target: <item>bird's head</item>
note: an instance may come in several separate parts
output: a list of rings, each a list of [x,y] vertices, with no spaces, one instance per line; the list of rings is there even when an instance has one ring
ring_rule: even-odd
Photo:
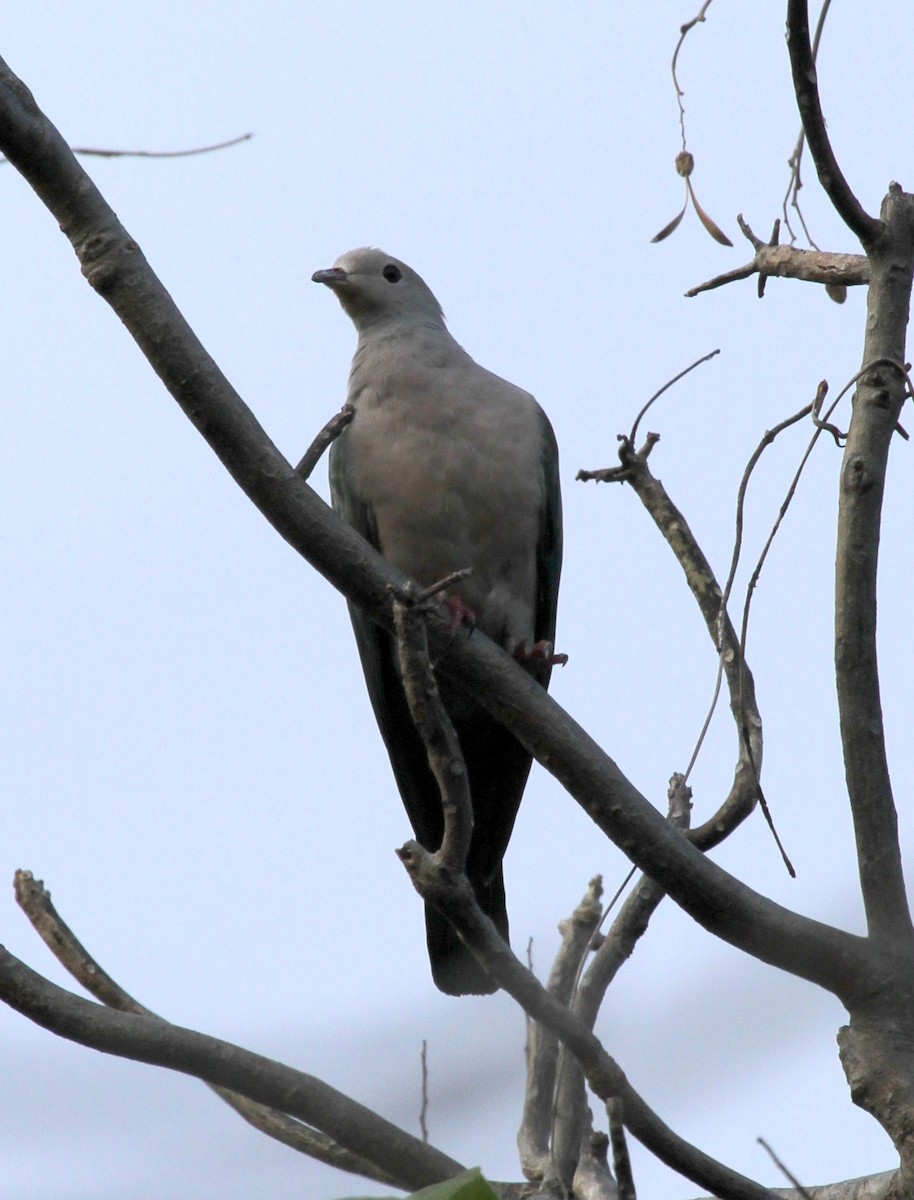
[[[420,276],[403,262],[376,248],[361,248],[346,253],[339,257],[332,268],[316,271],[311,279],[331,288],[360,333],[372,327],[402,323],[444,328],[444,316],[438,301]]]

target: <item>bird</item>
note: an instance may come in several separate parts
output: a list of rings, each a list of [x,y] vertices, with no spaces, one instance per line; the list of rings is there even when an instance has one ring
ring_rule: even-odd
[[[330,288],[355,326],[358,338],[349,376],[347,398],[355,416],[331,447],[329,474],[333,508],[392,564],[424,588],[465,567],[471,572],[448,590],[448,604],[515,658],[546,688],[554,664],[566,658],[553,653],[562,551],[562,526],[558,450],[551,423],[532,395],[477,364],[449,333],[441,306],[422,278],[404,262],[371,246],[347,252],[331,268],[315,271],[312,280]],[[509,934],[502,864],[531,767],[531,756],[514,735],[471,698],[445,682],[439,687],[465,759],[475,821],[465,869],[479,904],[506,942]],[[369,696],[406,812],[418,841],[430,852],[439,848],[443,832],[442,800],[404,694],[393,636],[351,603],[349,610]],[[443,992],[454,996],[490,994],[498,989],[443,915],[426,904],[426,940],[434,984]]]

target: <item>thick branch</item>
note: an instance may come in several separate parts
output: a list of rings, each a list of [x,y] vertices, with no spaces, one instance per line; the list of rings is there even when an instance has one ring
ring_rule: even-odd
[[[839,215],[866,247],[875,242],[881,232],[881,223],[866,212],[852,191],[837,162],[830,144],[818,92],[816,67],[810,40],[807,0],[787,0],[787,36],[795,94],[808,145],[822,186]]]
[[[452,1177],[463,1170],[462,1166],[316,1078],[226,1042],[149,1016],[122,1013],[87,1001],[47,981],[0,946],[0,994],[7,1004],[43,1027],[63,1037],[102,1052],[175,1070],[242,1094],[316,1126],[358,1157],[364,1156],[410,1188],[418,1189]]]
[[[0,60],[0,147],[42,197],[75,247],[88,280],[114,308],[166,386],[236,480],[281,535],[348,598],[390,629],[390,587],[405,580],[322,502],[282,456],[196,338],[141,253],[55,130],[39,111],[27,90]],[[440,674],[445,674],[499,718],[563,784],[606,834],[705,928],[755,956],[815,982],[845,998],[865,985],[871,963],[864,940],[792,913],[757,894],[706,859],[664,820],[584,731],[519,666],[477,631],[472,640],[453,635],[444,619],[431,624],[430,639]]]
[[[842,743],[849,794],[854,820],[862,891],[870,933],[893,941],[914,956],[914,933],[906,899],[894,804],[887,762],[879,686],[876,635],[877,567],[885,477],[889,449],[906,393],[904,370],[905,338],[914,269],[914,198],[893,184],[882,207],[884,235],[871,253],[871,272],[862,373],[855,398],[841,474],[836,572],[836,669]],[[865,369],[878,359],[899,363],[897,370],[883,363]]]

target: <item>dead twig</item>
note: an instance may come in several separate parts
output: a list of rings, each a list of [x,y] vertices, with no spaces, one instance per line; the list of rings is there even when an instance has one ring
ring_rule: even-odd
[[[345,403],[339,412],[329,419],[315,438],[302,458],[295,468],[296,473],[307,481],[320,459],[332,443],[351,422],[355,414],[355,409],[351,404]]]
[[[765,281],[772,276],[795,279],[824,285],[828,288],[865,285],[869,282],[869,263],[865,255],[828,253],[817,250],[804,250],[791,245],[778,245],[779,222],[775,223],[771,240],[765,244],[756,236],[740,214],[737,219],[743,233],[753,246],[755,253],[753,260],[744,266],[721,274],[688,290],[685,295],[690,298],[736,281],[759,275],[759,296],[763,296]]]

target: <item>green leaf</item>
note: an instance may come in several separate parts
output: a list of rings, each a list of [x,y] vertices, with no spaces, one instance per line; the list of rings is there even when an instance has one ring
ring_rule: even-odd
[[[411,1195],[407,1200],[497,1200],[496,1194],[486,1182],[478,1168],[472,1168],[445,1182],[433,1185]],[[364,1198],[351,1197],[346,1200],[378,1200],[378,1198]],[[391,1197],[386,1200],[396,1200]]]

